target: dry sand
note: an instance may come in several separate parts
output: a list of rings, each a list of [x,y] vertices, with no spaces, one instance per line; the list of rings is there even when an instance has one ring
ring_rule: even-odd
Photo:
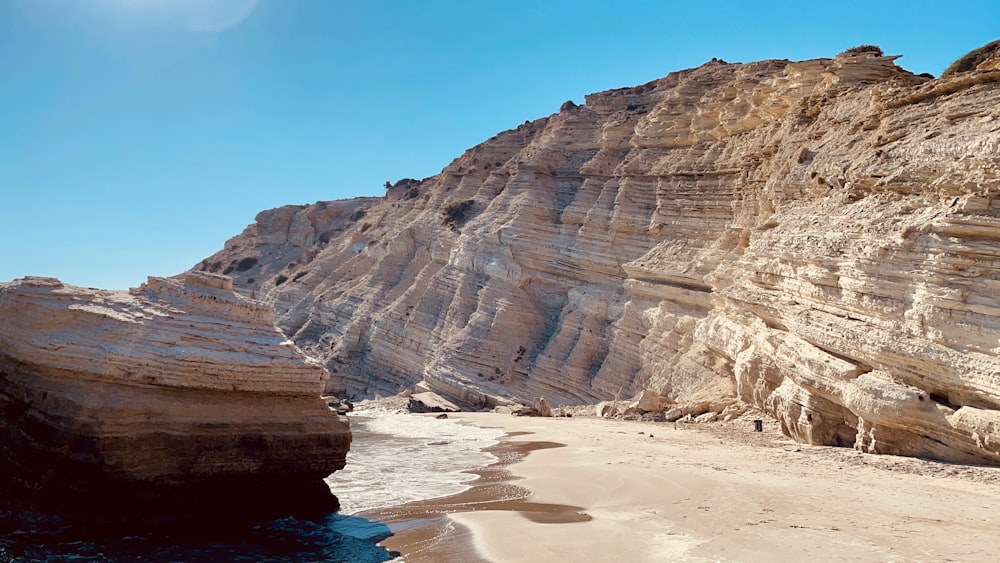
[[[407,561],[466,561],[478,559],[492,561],[800,561],[809,560],[896,561],[995,561],[1000,545],[1000,470],[938,463],[908,458],[868,455],[846,449],[798,445],[783,437],[772,423],[756,434],[750,421],[702,425],[629,422],[591,418],[524,418],[488,413],[464,413],[451,416],[467,423],[504,429],[511,437],[498,451],[510,463],[482,473],[476,488],[466,494],[430,502],[394,513],[396,535],[384,543],[402,552]],[[432,522],[436,513],[438,533],[406,533]]]

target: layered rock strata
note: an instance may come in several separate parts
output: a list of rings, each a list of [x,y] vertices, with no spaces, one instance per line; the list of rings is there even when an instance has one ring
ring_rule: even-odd
[[[431,179],[399,181],[381,197],[272,209],[195,269],[232,272],[238,287],[276,305],[279,325],[308,353],[324,360],[340,393],[394,392],[418,382],[464,406],[488,406],[509,397],[527,402],[542,396],[554,405],[589,403],[651,389],[673,402],[726,405],[740,399],[773,413],[788,434],[804,442],[973,462],[1000,463],[1000,251],[1000,72],[982,61],[938,80],[908,73],[877,49],[860,48],[829,59],[728,64],[718,60],[641,86],[591,94],[580,107],[568,102],[557,114],[520,125],[472,148]]]
[[[322,365],[308,359],[274,326],[272,308],[233,293],[229,277],[189,272],[181,280],[154,278],[130,292],[112,292],[68,286],[53,278],[27,278],[0,285],[0,450],[6,478],[42,495],[107,495],[100,502],[126,498],[177,500],[194,491],[201,508],[215,495],[252,498],[314,488],[324,477],[343,466],[350,441],[349,425],[319,398],[329,374]]]

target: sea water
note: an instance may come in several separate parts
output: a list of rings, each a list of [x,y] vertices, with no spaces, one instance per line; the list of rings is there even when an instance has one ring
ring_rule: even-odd
[[[495,443],[503,433],[419,415],[371,411],[351,416],[353,439],[347,467],[326,480],[342,504],[339,512],[305,518],[287,517],[257,521],[240,518],[201,517],[194,506],[190,515],[164,518],[151,506],[149,519],[79,518],[60,514],[29,512],[0,502],[0,562],[214,562],[218,561],[247,562],[269,561],[276,562],[378,562],[392,560],[394,555],[376,544],[391,533],[385,524],[355,515],[363,511],[459,493],[467,488],[475,476],[467,472],[490,464],[496,459],[481,449]]]
[[[487,466],[496,461],[496,457],[482,450],[496,443],[503,434],[500,430],[459,424],[451,420],[439,419],[432,416],[373,411],[366,411],[350,417],[354,440],[347,459],[347,466],[326,479],[332,491],[341,500],[341,514],[354,514],[375,508],[391,507],[414,501],[453,495],[470,488],[468,483],[476,478],[469,470]]]

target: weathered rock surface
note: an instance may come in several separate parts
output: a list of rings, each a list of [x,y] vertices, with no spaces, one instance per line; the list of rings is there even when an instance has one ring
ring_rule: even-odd
[[[212,493],[228,491],[250,498],[309,486],[343,466],[350,441],[349,426],[319,398],[329,374],[321,364],[308,360],[273,324],[273,309],[233,293],[229,277],[189,272],[182,280],[151,278],[140,288],[121,293],[71,287],[51,278],[27,278],[0,285],[0,462],[7,477],[45,494],[79,493],[97,496],[113,489],[115,498],[173,495],[196,489],[206,502]]]
[[[445,412],[459,412],[459,407],[434,392],[426,391],[425,392],[415,393],[409,396],[408,409],[411,412],[420,413]]]
[[[982,56],[939,80],[910,74],[878,51],[852,50],[830,59],[729,64],[717,60],[647,84],[589,95],[585,103],[507,131],[467,151],[432,179],[400,181],[382,197],[270,210],[196,269],[232,272],[240,288],[276,305],[279,324],[306,352],[327,362],[335,393],[397,392],[418,382],[466,407],[490,407],[502,396],[525,402],[542,396],[554,405],[589,403],[650,389],[677,404],[731,404],[738,399],[770,411],[794,439],[817,444],[853,445],[863,450],[1000,464],[1000,133],[1000,73]]]

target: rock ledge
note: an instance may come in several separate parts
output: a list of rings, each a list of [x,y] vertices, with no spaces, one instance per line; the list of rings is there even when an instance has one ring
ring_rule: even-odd
[[[154,278],[127,293],[72,287],[52,278],[26,278],[0,285],[0,456],[5,487],[47,498],[68,496],[130,498],[137,502],[170,499],[180,503],[192,493],[203,507],[214,495],[225,502],[270,490],[277,498],[295,490],[316,492],[322,478],[343,467],[351,438],[347,421],[330,410],[319,396],[329,375],[324,367],[310,360],[274,326],[272,308],[233,293],[230,277],[190,272],[181,279]]]

